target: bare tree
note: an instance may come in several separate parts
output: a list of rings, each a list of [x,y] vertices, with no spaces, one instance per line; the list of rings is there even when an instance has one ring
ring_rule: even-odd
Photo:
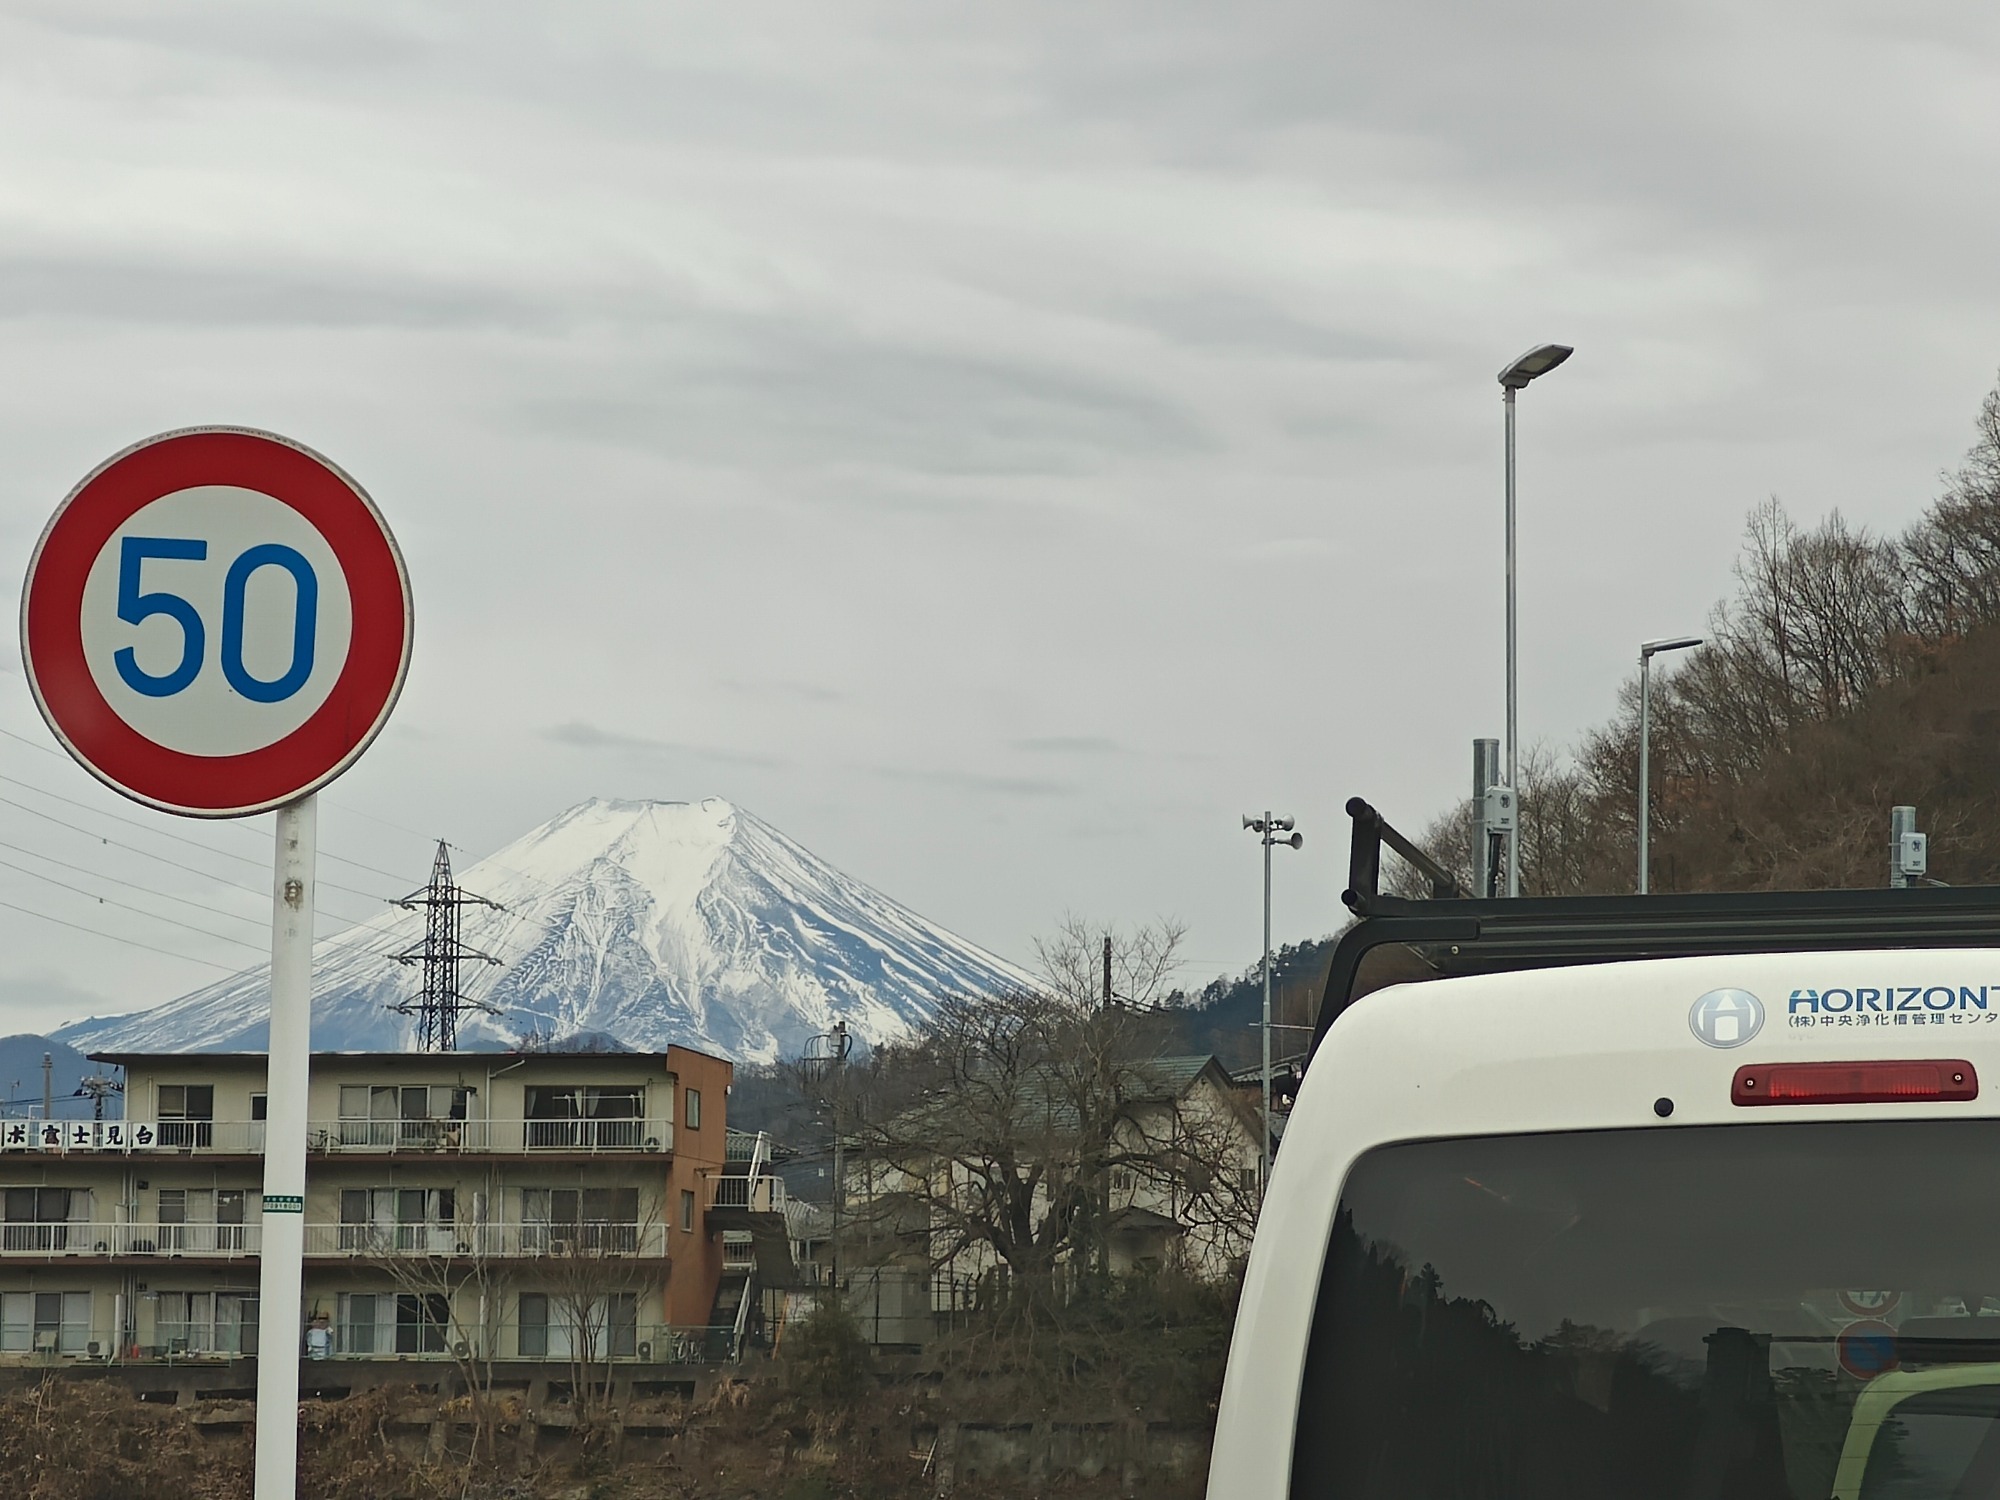
[[[1211,1235],[1245,1237],[1254,1215],[1254,1187],[1242,1170],[1255,1156],[1255,1126],[1230,1094],[1191,1100],[1186,1078],[1163,1062],[1143,1010],[1165,999],[1180,933],[1167,924],[1112,938],[1113,1004],[1103,1004],[1103,932],[1072,919],[1040,948],[1047,988],[994,997],[946,999],[911,1042],[878,1051],[858,1079],[849,1134],[857,1156],[856,1175],[869,1201],[857,1214],[878,1243],[900,1236],[933,1267],[970,1263],[1006,1269],[1009,1305],[1032,1321],[1059,1304],[1059,1279],[1105,1265],[1107,1185],[1115,1172],[1153,1187],[1182,1219]]]
[[[637,1356],[639,1311],[647,1292],[660,1293],[672,1268],[665,1266],[663,1224],[656,1207],[646,1203],[629,1219],[549,1224],[543,1254],[533,1265],[537,1292],[547,1298],[548,1338],[563,1343],[571,1377],[572,1407],[580,1434],[587,1443],[598,1430],[607,1408],[615,1361]]]
[[[452,1236],[448,1248],[432,1248],[433,1225],[380,1225],[355,1230],[365,1238],[364,1253],[371,1253],[401,1294],[418,1299],[419,1328],[433,1328],[458,1370],[470,1406],[474,1430],[469,1462],[492,1456],[501,1416],[492,1392],[506,1306],[516,1285],[515,1262],[499,1253],[498,1229],[477,1219],[444,1226]]]

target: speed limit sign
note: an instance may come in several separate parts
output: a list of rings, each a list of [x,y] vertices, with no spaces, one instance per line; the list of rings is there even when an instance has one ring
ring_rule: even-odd
[[[131,446],[92,472],[59,507],[34,552],[23,594],[21,640],[28,679],[44,716],[69,751],[99,779],[136,800],[183,815],[221,818],[264,812],[315,791],[350,766],[384,725],[406,676],[413,634],[409,582],[398,547],[365,491],[332,463],[287,438],[249,429],[212,427],[171,432]]]

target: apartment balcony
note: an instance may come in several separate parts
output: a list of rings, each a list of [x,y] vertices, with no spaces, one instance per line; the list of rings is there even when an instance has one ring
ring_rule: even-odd
[[[765,1171],[752,1178],[743,1174],[714,1174],[706,1178],[705,1207],[711,1211],[721,1210],[726,1217],[732,1210],[739,1214],[758,1213],[785,1213],[788,1200],[786,1186],[782,1179]]]
[[[346,1120],[309,1122],[308,1150],[320,1153],[463,1153],[517,1155],[670,1154],[673,1127],[669,1120],[612,1118],[549,1120]]]
[[[665,1119],[611,1118],[550,1120],[400,1120],[344,1119],[309,1121],[306,1141],[310,1152],[322,1155],[461,1154],[541,1157],[664,1155],[672,1153],[673,1126]],[[60,1127],[38,1132],[31,1122],[12,1122],[11,1130],[0,1131],[0,1155],[173,1155],[262,1157],[265,1147],[267,1122],[215,1120],[121,1121],[56,1123]]]
[[[657,1259],[667,1256],[665,1226],[613,1221],[581,1222],[356,1224],[309,1222],[304,1226],[304,1255],[308,1260],[349,1261],[479,1257],[487,1259],[560,1260],[612,1258]],[[0,1262],[175,1258],[230,1261],[256,1258],[261,1248],[262,1224],[151,1224],[70,1222],[0,1224]]]
[[[508,1259],[539,1259],[662,1258],[667,1254],[665,1225],[612,1221],[553,1221],[502,1224],[442,1223],[388,1225],[308,1222],[305,1226],[304,1252],[307,1258],[390,1259],[421,1257]]]

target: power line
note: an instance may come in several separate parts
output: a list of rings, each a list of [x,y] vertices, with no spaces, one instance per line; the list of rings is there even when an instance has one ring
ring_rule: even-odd
[[[256,862],[254,856],[220,849],[157,825],[112,812],[10,775],[0,774],[0,779],[52,799],[105,818],[139,828],[153,834],[214,853],[221,857]],[[268,839],[268,835],[237,820],[219,819],[213,821],[222,826],[241,829],[262,840]]]
[[[385,827],[421,840],[428,844],[434,841],[434,835],[426,834],[402,824],[344,802],[325,799],[328,805],[345,814],[357,816]]]
[[[193,866],[164,855],[116,840],[0,795],[0,805],[6,805],[84,836],[195,875],[201,878],[262,897],[270,896],[270,889],[250,886]],[[355,919],[336,912],[326,911],[316,906],[315,910],[336,919],[358,925],[369,919]]]
[[[220,963],[175,952],[63,919],[0,899],[0,906],[90,935],[148,951],[185,962],[199,964],[231,975],[242,972]]]
[[[220,941],[226,942],[257,952],[261,950],[254,944],[138,907],[111,897],[104,896],[44,875],[8,860],[0,859],[0,867],[16,870],[48,885],[67,890],[106,905],[113,906]]]
[[[0,780],[107,819],[226,858],[261,865],[263,860],[250,855],[222,849],[140,820],[107,811],[12,776],[0,774]],[[350,865],[397,880],[406,878],[321,849],[321,857]],[[384,901],[388,898],[330,881],[320,880],[315,884],[361,896],[372,901]],[[216,820],[228,826],[242,828],[247,825],[231,820]],[[269,837],[254,829],[246,829],[261,839]]]
[[[139,820],[121,816],[13,777],[0,775],[0,780],[5,780],[81,809],[204,849],[226,858],[250,860],[251,856],[219,849]],[[318,852],[320,857],[380,875],[395,881],[407,880],[407,872],[392,872],[322,848]],[[0,728],[1,735],[63,760],[71,759],[62,752],[13,731]],[[214,823],[242,830],[263,842],[271,836],[267,831],[242,819],[216,819]],[[415,832],[345,804],[338,804],[342,810],[405,832]],[[428,835],[414,835],[430,842]]]
[[[50,856],[31,848],[0,839],[0,847],[61,868],[203,910],[262,927],[268,926],[268,919],[229,911],[163,890]]]

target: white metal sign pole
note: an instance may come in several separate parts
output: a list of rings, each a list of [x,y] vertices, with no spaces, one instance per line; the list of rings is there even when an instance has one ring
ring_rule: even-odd
[[[255,1475],[255,1500],[295,1500],[297,1488],[298,1406],[301,1330],[303,1226],[307,1129],[317,796],[308,795],[277,810],[261,1253]]]

